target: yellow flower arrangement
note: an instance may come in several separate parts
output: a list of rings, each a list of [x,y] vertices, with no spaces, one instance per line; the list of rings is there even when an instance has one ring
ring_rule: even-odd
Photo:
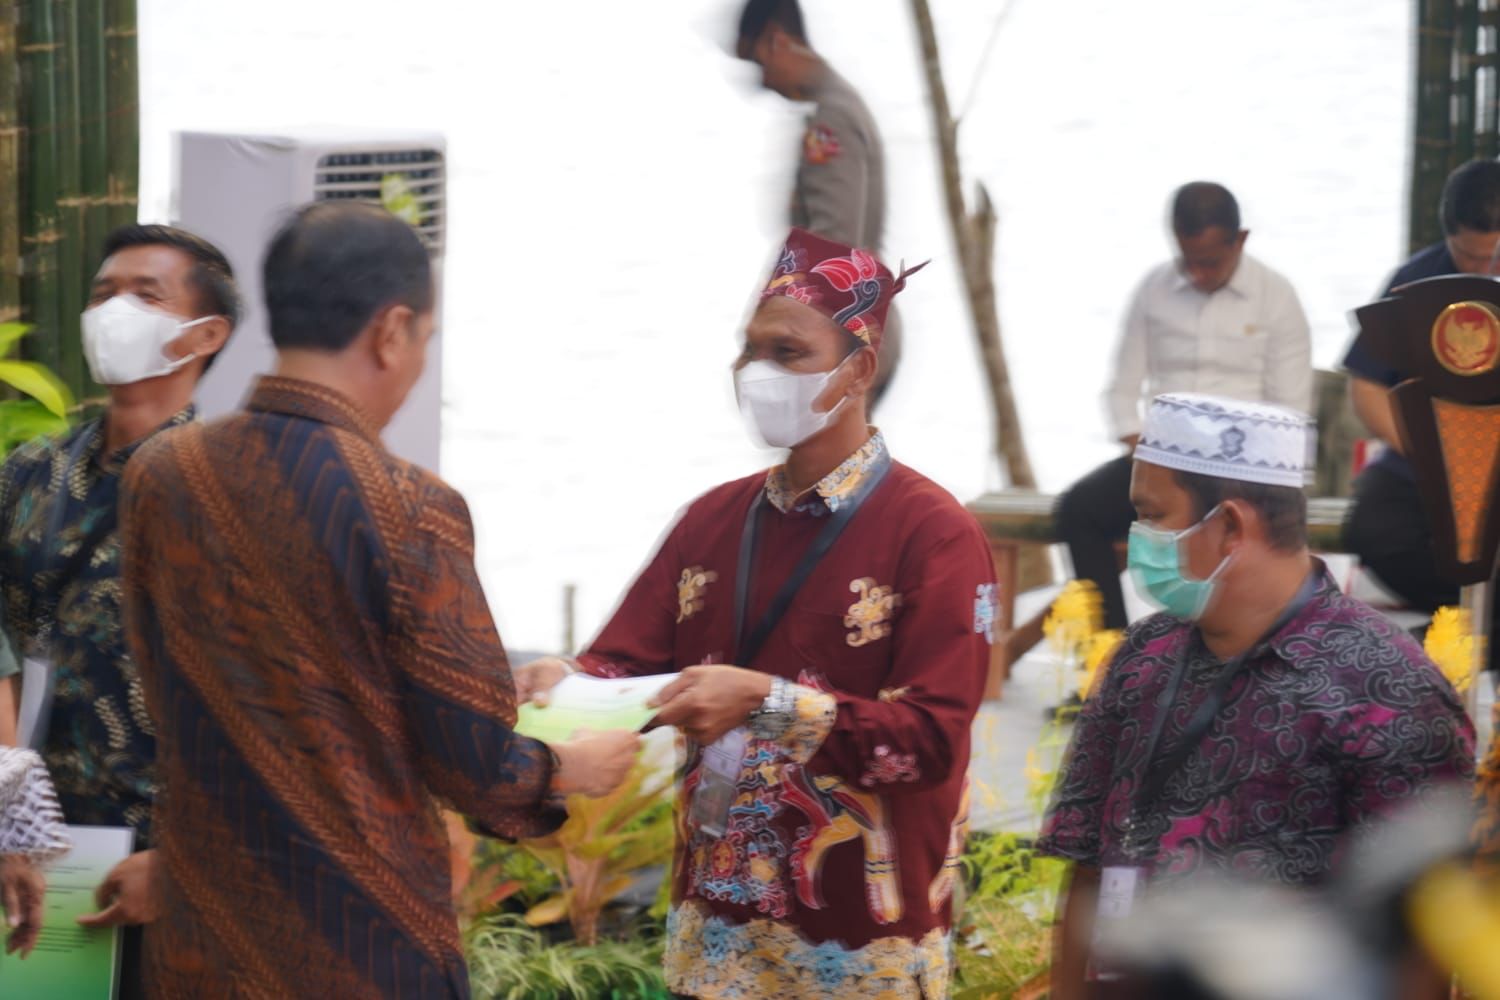
[[[1426,654],[1436,664],[1458,693],[1463,694],[1472,683],[1476,658],[1476,638],[1472,631],[1470,612],[1463,608],[1445,607],[1435,613],[1426,634],[1424,645]]]
[[[1104,668],[1113,658],[1124,638],[1124,632],[1120,630],[1101,630],[1090,636],[1085,651],[1083,667],[1083,677],[1080,688],[1082,697],[1086,700],[1092,696],[1100,682],[1104,673]]]
[[[1102,599],[1095,585],[1088,581],[1074,580],[1068,582],[1054,601],[1043,623],[1043,631],[1055,651],[1066,660],[1079,666],[1082,672],[1079,694],[1086,699],[1095,691],[1104,667],[1112,658],[1123,638],[1122,630],[1103,630]]]
[[[1070,580],[1054,601],[1043,622],[1043,632],[1058,654],[1070,660],[1081,660],[1091,637],[1101,628],[1103,617],[1101,596],[1092,582],[1083,580]]]

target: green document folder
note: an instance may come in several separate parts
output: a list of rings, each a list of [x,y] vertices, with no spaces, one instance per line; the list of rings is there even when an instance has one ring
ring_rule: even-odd
[[[121,932],[118,928],[90,930],[77,925],[77,916],[98,912],[93,893],[111,869],[132,853],[135,832],[129,828],[70,826],[68,832],[74,846],[69,853],[48,867],[43,926],[36,946],[27,958],[0,954],[0,997],[79,1000],[109,1000],[117,995]]]
[[[518,708],[517,732],[549,744],[568,741],[579,730],[602,731],[622,729],[637,731],[657,712],[646,703],[676,678],[676,674],[656,675],[638,678],[606,679],[573,673],[553,688],[548,706],[538,707],[527,703]]]

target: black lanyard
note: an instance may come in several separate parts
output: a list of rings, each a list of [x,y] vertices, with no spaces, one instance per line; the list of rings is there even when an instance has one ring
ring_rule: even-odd
[[[736,583],[735,650],[733,663],[744,668],[750,665],[806,580],[821,559],[828,552],[862,505],[884,479],[890,467],[889,457],[884,453],[868,472],[866,481],[850,496],[843,499],[838,509],[832,512],[811,546],[775,595],[762,618],[747,638],[745,632],[750,586],[757,545],[759,515],[765,503],[765,491],[760,491],[750,505],[742,532]]]
[[[1144,778],[1132,805],[1128,819],[1129,829],[1133,832],[1135,819],[1156,801],[1171,778],[1197,747],[1221,710],[1230,685],[1248,664],[1252,654],[1289,624],[1314,598],[1320,589],[1321,573],[1315,568],[1303,582],[1297,594],[1259,640],[1225,664],[1209,694],[1185,727],[1177,743],[1158,765],[1153,762],[1167,719],[1173,711],[1188,666],[1186,658],[1178,665],[1162,709],[1156,714],[1145,754]]]

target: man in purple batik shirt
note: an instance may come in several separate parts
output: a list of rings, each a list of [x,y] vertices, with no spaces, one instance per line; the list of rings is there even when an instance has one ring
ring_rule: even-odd
[[[1128,915],[1142,888],[1210,869],[1290,885],[1318,884],[1333,870],[1353,828],[1444,782],[1473,778],[1474,731],[1451,687],[1411,638],[1365,604],[1342,595],[1324,565],[1308,553],[1303,479],[1311,429],[1305,417],[1277,407],[1182,394],[1154,400],[1135,456],[1131,496],[1139,518],[1130,533],[1129,562],[1136,584],[1165,611],[1133,627],[1080,718],[1038,850],[1077,863],[1063,912],[1053,996],[1085,997],[1098,970],[1087,954],[1096,922]]]

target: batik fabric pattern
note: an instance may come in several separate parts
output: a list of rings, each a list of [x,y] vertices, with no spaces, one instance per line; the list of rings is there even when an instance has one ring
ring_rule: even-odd
[[[263,379],[243,414],[162,435],[130,463],[123,514],[129,636],[158,733],[162,919],[146,927],[146,981],[157,997],[463,997],[469,989],[451,892],[447,838],[438,803],[454,807],[497,836],[544,835],[562,819],[545,805],[552,770],[545,746],[515,734],[511,675],[474,570],[472,525],[461,497],[437,478],[387,454],[371,424],[353,404],[325,388],[283,379]]]
[[[1203,739],[1168,779],[1158,799],[1134,815],[1135,834],[1127,839],[1133,806],[1148,766],[1145,756],[1156,712],[1180,663],[1187,670],[1158,745],[1170,749],[1206,698],[1224,665],[1208,652],[1197,629],[1167,616],[1153,617],[1131,629],[1098,694],[1085,704],[1038,850],[1090,866],[1143,865],[1161,883],[1208,870],[1223,870],[1260,880],[1296,885],[1321,883],[1335,867],[1354,828],[1371,819],[1386,816],[1428,789],[1473,779],[1474,730],[1450,685],[1411,638],[1365,604],[1343,596],[1320,563],[1318,589],[1312,601],[1272,638],[1252,651],[1248,666],[1230,686],[1222,708]]]
[[[759,521],[745,619],[755,623],[828,519],[883,470],[885,475],[811,574],[752,662],[738,664],[794,683],[794,719],[779,740],[749,739],[720,837],[694,825],[692,807],[703,773],[701,750],[689,744],[680,772],[677,850],[666,962],[669,988],[703,1000],[868,997],[935,1000],[948,995],[953,842],[966,821],[965,785],[972,720],[982,696],[990,642],[975,626],[975,597],[994,585],[988,547],[975,521],[949,494],[891,458],[876,431],[863,446],[814,487],[798,494],[780,468],[721,486],[691,504],[579,664],[590,673],[609,676],[643,675],[735,660],[736,579],[743,526],[754,503]]]
[[[139,676],[124,639],[118,527],[94,539],[96,526],[117,514],[122,472],[143,441],[104,455],[103,423],[94,419],[61,436],[33,441],[14,450],[0,470],[0,591],[3,595],[6,635],[18,656],[35,655],[51,660],[58,674],[43,756],[67,821],[74,824],[128,826],[136,830],[141,847],[152,837],[152,806],[156,788],[154,728],[143,699]],[[56,591],[54,582],[86,542],[94,548],[75,576]],[[189,423],[195,413],[188,407],[150,435]],[[58,503],[63,505],[57,539],[48,537]],[[5,651],[10,672],[17,669],[16,658]],[[69,455],[79,445],[78,461],[69,468]]]

